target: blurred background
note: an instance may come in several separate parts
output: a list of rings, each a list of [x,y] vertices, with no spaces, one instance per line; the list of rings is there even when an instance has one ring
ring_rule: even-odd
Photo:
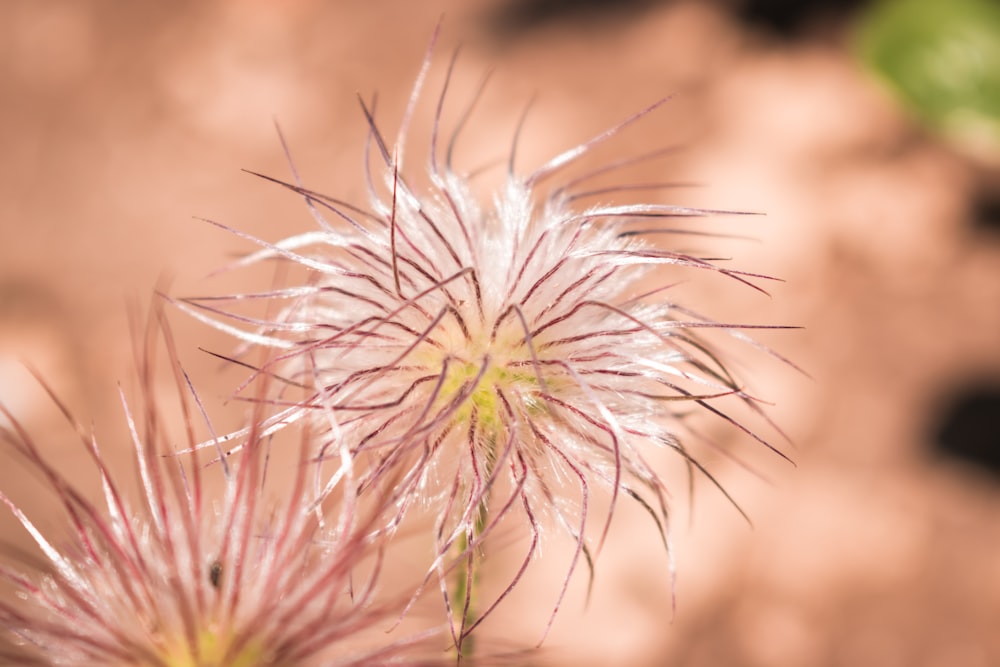
[[[720,456],[709,465],[753,520],[751,528],[710,484],[698,484],[690,507],[681,489],[674,535],[678,572],[674,610],[667,559],[643,513],[623,507],[600,559],[590,605],[585,605],[585,572],[578,573],[537,664],[688,666],[986,666],[1000,664],[1000,241],[1000,9],[991,0],[900,0],[892,3],[759,0],[446,0],[145,2],[5,0],[0,15],[0,397],[68,471],[86,458],[23,365],[33,365],[86,424],[92,422],[110,452],[126,443],[115,386],[130,377],[129,306],[141,311],[155,287],[183,295],[231,293],[240,276],[207,276],[248,246],[197,218],[210,218],[271,241],[312,226],[298,199],[241,171],[245,168],[285,178],[290,172],[273,124],[278,121],[306,186],[362,204],[365,198],[361,164],[365,125],[356,99],[378,93],[380,124],[393,134],[434,27],[444,15],[433,78],[439,85],[448,53],[461,43],[453,99],[468,99],[486,69],[495,68],[487,93],[460,146],[462,163],[483,163],[506,154],[517,117],[535,94],[517,162],[527,170],[669,94],[672,101],[615,139],[604,156],[624,156],[675,143],[685,149],[634,173],[635,181],[684,180],[699,186],[655,195],[672,203],[761,212],[766,215],[715,222],[712,230],[752,236],[753,242],[719,241],[737,268],[781,277],[769,297],[707,284],[697,307],[723,320],[803,326],[759,337],[810,375],[757,355],[744,371],[792,442],[776,441],[796,464],[789,465],[743,436],[725,436],[746,467]],[[568,551],[552,546],[553,567],[536,568],[489,632],[535,643],[556,599]],[[197,346],[226,351],[231,342],[182,316],[172,318],[184,359],[208,401],[221,401],[233,384]],[[3,454],[0,488],[32,510],[37,484]],[[12,517],[2,516],[0,539],[12,549],[28,545]]]

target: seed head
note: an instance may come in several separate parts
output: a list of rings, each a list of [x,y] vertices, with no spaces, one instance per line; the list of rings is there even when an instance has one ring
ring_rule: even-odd
[[[0,491],[0,498],[34,540],[43,559],[0,560],[0,573],[14,588],[16,599],[0,599],[0,658],[19,665],[182,667],[291,667],[317,665],[441,664],[441,660],[408,659],[419,647],[416,640],[397,641],[383,634],[401,612],[375,600],[378,548],[371,526],[356,520],[354,502],[343,502],[335,513],[313,502],[310,465],[299,457],[291,480],[273,486],[265,484],[267,441],[251,428],[238,454],[220,459],[208,468],[195,454],[179,455],[166,444],[175,435],[160,418],[164,405],[152,396],[151,365],[145,365],[140,379],[147,392],[139,418],[123,400],[134,449],[136,479],[141,483],[141,501],[128,501],[129,485],[114,477],[94,439],[75,423],[104,490],[104,508],[95,505],[44,456],[42,448],[2,405],[13,427],[1,431],[2,441],[37,473],[41,490],[52,494],[68,519],[68,539],[56,540],[45,534],[12,499]],[[182,426],[192,450],[197,441],[193,406],[201,407],[196,399],[182,401]],[[369,631],[382,645],[366,646],[361,638]],[[177,369],[178,383],[190,387],[185,374]]]
[[[665,152],[659,150],[551,184],[582,156],[660,105],[662,101],[526,174],[517,172],[512,148],[504,185],[488,199],[477,196],[478,175],[453,164],[453,150],[479,92],[461,115],[442,156],[438,135],[454,58],[436,103],[426,180],[403,172],[408,127],[431,59],[427,56],[396,141],[391,147],[376,123],[372,106],[360,103],[370,134],[365,166],[371,196],[367,210],[303,187],[297,173],[291,183],[268,178],[301,195],[319,228],[272,243],[253,239],[262,249],[236,263],[238,267],[276,258],[306,270],[302,283],[262,293],[179,300],[179,306],[246,343],[274,349],[277,358],[258,373],[312,390],[304,402],[275,398],[276,412],[261,427],[271,431],[312,414],[336,414],[337,428],[318,432],[320,457],[331,456],[342,442],[357,466],[360,490],[383,488],[390,471],[404,471],[391,490],[397,509],[388,522],[394,526],[414,503],[432,507],[436,516],[437,569],[449,553],[470,553],[514,515],[532,536],[525,559],[503,593],[477,618],[481,621],[516,584],[535,552],[545,525],[559,525],[578,545],[568,572],[593,555],[588,539],[591,497],[596,488],[609,491],[610,507],[597,532],[603,542],[619,496],[626,495],[647,510],[667,543],[667,485],[647,461],[649,451],[667,448],[692,468],[707,474],[679,438],[692,412],[712,413],[746,431],[715,403],[725,397],[756,405],[700,332],[717,328],[740,338],[746,326],[715,322],[671,299],[680,273],[717,273],[756,289],[763,276],[726,268],[712,260],[652,243],[670,233],[693,233],[667,226],[669,219],[702,217],[722,212],[659,204],[584,204],[631,187],[587,190],[595,177]],[[278,316],[254,320],[234,304],[255,299],[282,304]],[[470,606],[467,592],[453,595],[442,585],[448,605]],[[463,636],[479,622],[463,620],[456,634]]]

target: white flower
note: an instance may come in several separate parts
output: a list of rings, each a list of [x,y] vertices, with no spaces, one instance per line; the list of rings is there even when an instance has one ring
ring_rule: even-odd
[[[306,269],[303,282],[265,293],[179,300],[180,307],[249,344],[270,347],[278,357],[260,373],[312,388],[311,399],[286,402],[262,427],[271,431],[313,413],[334,412],[339,427],[318,435],[320,456],[334,456],[345,442],[358,470],[360,491],[381,487],[387,471],[406,471],[392,491],[399,510],[388,520],[394,526],[414,503],[431,506],[437,515],[437,571],[450,553],[470,553],[504,521],[517,515],[532,537],[524,563],[500,598],[512,589],[535,552],[544,524],[559,524],[578,544],[569,572],[593,555],[588,541],[591,499],[597,489],[610,491],[610,509],[597,528],[601,543],[619,498],[626,495],[647,510],[667,543],[667,487],[646,459],[649,451],[670,448],[690,467],[708,474],[679,440],[688,413],[707,410],[743,428],[715,405],[716,398],[735,397],[754,404],[699,332],[709,328],[739,333],[743,326],[717,323],[673,302],[670,296],[678,272],[715,272],[752,286],[761,276],[724,268],[710,260],[656,246],[665,219],[709,215],[712,211],[658,204],[581,204],[596,194],[586,191],[587,180],[653,154],[587,173],[556,185],[545,185],[591,149],[653,109],[657,104],[525,175],[516,172],[512,153],[506,183],[488,201],[477,197],[475,177],[451,164],[452,147],[469,111],[454,131],[443,160],[437,134],[451,71],[437,102],[427,181],[401,171],[408,127],[430,60],[421,72],[396,143],[390,147],[364,102],[380,183],[369,182],[371,196],[368,211],[305,188],[298,179],[282,185],[302,195],[319,228],[272,243],[252,239],[263,248],[237,263],[237,267],[277,258]],[[465,608],[454,634],[459,643],[498,601],[470,616],[474,602],[466,594],[476,561],[472,557],[454,592],[442,584],[449,606]],[[254,319],[236,304],[260,299],[281,304],[278,316]]]

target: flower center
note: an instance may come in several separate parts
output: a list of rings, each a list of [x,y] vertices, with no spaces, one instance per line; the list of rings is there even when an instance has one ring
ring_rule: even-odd
[[[177,645],[163,656],[163,663],[170,667],[260,667],[271,664],[266,658],[266,653],[260,642],[252,641],[245,643],[239,650],[234,650],[232,635],[222,635],[216,630],[204,630],[197,636],[197,646],[191,646],[186,641]]]
[[[451,362],[440,392],[439,402],[442,408],[464,397],[453,413],[453,419],[464,422],[471,422],[474,412],[477,427],[490,435],[497,436],[504,423],[509,421],[509,415],[505,415],[507,408],[500,397],[502,393],[509,403],[517,399],[517,403],[523,402],[524,395],[536,391],[539,383],[533,373],[511,369],[507,364],[499,363],[484,355],[476,361],[456,360]]]

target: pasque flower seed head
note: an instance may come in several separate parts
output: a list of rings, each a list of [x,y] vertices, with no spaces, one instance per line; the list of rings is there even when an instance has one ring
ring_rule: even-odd
[[[649,511],[666,542],[668,489],[646,458],[651,450],[670,448],[691,468],[705,471],[679,438],[690,412],[713,413],[749,433],[715,403],[726,396],[755,405],[700,332],[720,328],[742,339],[745,326],[715,322],[671,300],[678,272],[719,273],[754,288],[765,277],[727,268],[711,260],[653,244],[671,230],[663,221],[722,212],[660,204],[583,203],[630,188],[587,191],[594,178],[662,151],[555,181],[584,155],[661,104],[655,105],[530,172],[518,172],[512,148],[503,185],[488,199],[477,196],[478,175],[457,168],[452,153],[479,93],[460,116],[444,151],[438,140],[454,59],[436,102],[426,180],[402,170],[409,126],[431,61],[427,55],[396,141],[391,145],[377,125],[372,104],[360,103],[370,131],[365,166],[371,196],[367,210],[305,188],[298,176],[283,185],[303,197],[319,228],[272,243],[253,239],[262,249],[237,262],[238,267],[276,258],[305,270],[302,282],[263,293],[178,300],[180,307],[249,344],[273,348],[277,359],[255,375],[311,387],[312,396],[303,402],[274,397],[275,412],[261,427],[271,431],[312,414],[336,414],[336,427],[317,433],[319,457],[336,457],[345,446],[356,466],[360,491],[383,487],[389,471],[405,471],[392,479],[396,511],[386,519],[394,526],[415,502],[434,509],[438,568],[455,550],[469,555],[504,522],[516,516],[532,538],[524,562],[498,600],[471,620],[465,613],[456,634],[460,639],[514,587],[535,552],[546,525],[560,526],[578,545],[568,572],[594,555],[588,540],[592,493],[599,488],[609,491],[610,509],[596,528],[601,543],[619,498],[628,497]],[[241,313],[236,304],[259,299],[280,304],[279,315],[263,319]],[[471,593],[464,584],[445,594],[446,602],[469,609]]]
[[[17,599],[0,599],[0,663],[84,667],[272,667],[442,664],[442,643],[420,649],[419,641],[387,639],[384,630],[396,621],[403,604],[390,608],[377,599],[371,560],[378,562],[377,530],[359,520],[349,499],[332,511],[315,505],[308,462],[299,458],[292,480],[268,495],[265,480],[268,441],[252,428],[237,454],[208,466],[195,454],[177,455],[166,442],[186,432],[193,450],[199,402],[184,401],[180,434],[171,432],[162,419],[166,405],[152,394],[152,364],[143,362],[140,379],[146,393],[138,415],[123,400],[134,445],[135,479],[141,484],[141,501],[128,502],[129,486],[114,475],[93,438],[76,425],[103,488],[105,507],[98,507],[45,457],[42,448],[1,404],[0,409],[12,425],[0,431],[3,444],[24,459],[64,512],[70,531],[57,539],[47,536],[17,503],[0,490],[0,499],[34,540],[43,559],[0,559],[0,575],[13,587]],[[380,642],[368,648],[359,638],[368,631]],[[430,660],[407,658],[418,650],[429,650]],[[175,367],[180,386],[190,385],[182,371]]]

